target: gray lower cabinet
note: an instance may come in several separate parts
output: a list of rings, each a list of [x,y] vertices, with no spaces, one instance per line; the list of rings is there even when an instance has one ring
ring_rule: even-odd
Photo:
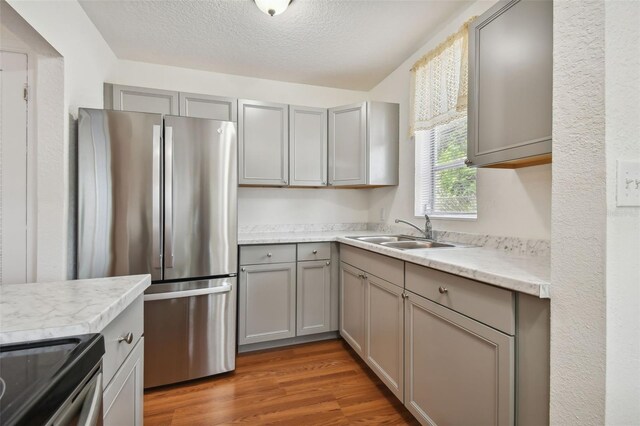
[[[180,110],[180,115],[182,116],[227,121],[237,121],[237,99],[233,98],[217,96],[179,92]]]
[[[412,293],[407,294],[405,312],[405,406],[423,425],[514,425],[514,338]]]
[[[103,422],[105,426],[119,426],[123,425],[142,426],[143,422],[143,397],[142,393],[143,385],[143,357],[144,339],[142,336],[139,340],[109,384],[105,389],[103,395],[103,411],[104,413]]]
[[[238,100],[238,135],[239,157],[239,185],[286,186],[289,180],[289,118],[288,105],[283,104],[245,100]]]
[[[156,113],[170,115],[179,115],[179,93],[176,91],[171,91],[156,89],[104,83],[104,105],[106,109],[152,113]]]
[[[289,106],[289,144],[290,186],[325,186],[327,182],[327,110],[322,108],[295,106]]]
[[[321,260],[319,261],[310,261],[298,262],[297,267],[297,326],[296,335],[299,336],[327,332],[331,330],[331,269],[329,260]]]
[[[329,109],[328,122],[328,162],[329,172],[328,184],[332,186],[381,186],[398,184],[399,126],[399,105],[394,103],[376,102],[364,102],[355,104],[333,108]]]
[[[357,353],[364,358],[365,348],[365,293],[366,289],[365,276],[363,272],[341,261],[340,272],[340,334],[353,349]]]
[[[468,115],[468,161],[474,166],[515,167],[550,162],[552,123],[553,4],[551,0],[511,0],[499,2],[474,21],[469,27],[469,92]]]
[[[263,342],[294,337],[296,332],[296,262],[251,265],[241,266],[239,292],[239,345]]]
[[[404,385],[404,311],[403,288],[390,283],[377,277],[366,274],[365,334],[365,361],[369,366],[387,386],[399,400],[403,401]]]

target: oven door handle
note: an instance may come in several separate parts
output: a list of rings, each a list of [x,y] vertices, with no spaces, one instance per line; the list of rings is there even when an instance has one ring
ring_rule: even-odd
[[[87,426],[94,426],[101,424],[102,416],[102,399],[103,385],[102,387],[103,377],[101,370],[96,375],[93,383],[85,398],[83,406],[79,418],[78,425]]]

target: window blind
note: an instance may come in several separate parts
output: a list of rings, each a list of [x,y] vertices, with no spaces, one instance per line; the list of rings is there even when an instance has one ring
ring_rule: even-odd
[[[412,98],[412,121],[411,126],[415,139],[415,175],[416,179],[415,196],[415,215],[427,214],[441,216],[475,217],[477,212],[476,197],[476,169],[467,168],[465,164],[467,145],[467,118],[466,109],[468,66],[466,61],[468,46],[467,37],[468,21],[461,29],[436,48],[417,61],[412,70],[413,75]]]

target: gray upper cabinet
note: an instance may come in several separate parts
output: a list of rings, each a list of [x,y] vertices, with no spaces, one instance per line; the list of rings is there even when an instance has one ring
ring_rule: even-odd
[[[225,121],[237,121],[237,100],[234,98],[179,92],[180,108],[180,116],[211,119]]]
[[[514,424],[514,338],[410,292],[405,300],[405,406],[422,424],[435,425],[491,425],[506,426]]]
[[[469,92],[468,115],[468,164],[474,166],[518,167],[549,162],[551,157],[552,107],[552,84],[553,8],[551,0],[513,0],[499,2],[474,21],[469,28]]]
[[[329,109],[329,179],[328,184],[334,186],[374,186],[397,185],[398,181],[399,116],[399,105],[394,103],[374,102],[365,102],[356,104]]]
[[[357,104],[329,109],[329,185],[366,185],[367,175],[366,157],[367,153],[367,137],[366,133],[367,115],[366,103]]]
[[[156,113],[170,115],[179,115],[179,93],[175,91],[171,91],[147,88],[127,86],[105,83],[104,86],[104,105],[106,109],[152,113]]]
[[[239,173],[239,184],[244,185],[279,186],[288,186],[289,174],[289,146],[288,105],[247,100],[238,100],[238,107]]]
[[[320,108],[289,106],[289,144],[290,186],[325,186],[327,182],[327,110]]]

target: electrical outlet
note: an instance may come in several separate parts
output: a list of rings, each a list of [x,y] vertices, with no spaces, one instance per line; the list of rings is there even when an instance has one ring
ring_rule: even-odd
[[[618,160],[617,165],[617,191],[616,202],[617,206],[640,206],[640,162],[636,161],[626,161]]]

